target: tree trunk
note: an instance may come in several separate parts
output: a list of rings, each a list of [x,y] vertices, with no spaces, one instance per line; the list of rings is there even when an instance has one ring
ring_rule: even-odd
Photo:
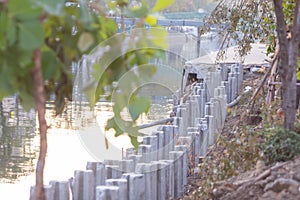
[[[278,64],[279,72],[282,82],[282,103],[284,114],[284,128],[291,130],[294,130],[295,117],[296,113],[296,75],[298,47],[300,36],[300,22],[299,1],[296,1],[296,4],[294,12],[294,21],[293,25],[291,29],[291,36],[287,37],[287,33],[286,26],[282,4],[282,0],[273,0],[276,17],[277,29],[280,50],[279,53],[279,60]]]
[[[44,83],[42,74],[41,57],[41,53],[40,49],[36,49],[33,54],[34,67],[32,68],[31,73],[32,78],[34,87],[33,89],[34,91],[34,95],[33,93],[34,99],[35,107],[38,114],[39,127],[40,139],[40,147],[39,156],[36,168],[36,177],[35,198],[37,200],[45,200],[44,187],[44,179],[43,181],[44,173],[45,159],[47,151],[47,125],[45,117],[45,104],[44,87]]]
[[[284,120],[284,128],[291,130],[294,130],[295,117],[296,113],[296,82],[296,77],[297,55],[297,48],[296,50],[293,43],[292,45],[292,41],[289,41],[288,48],[288,65],[286,66],[280,66],[284,69],[280,71],[282,72],[280,75],[282,79],[283,102]]]

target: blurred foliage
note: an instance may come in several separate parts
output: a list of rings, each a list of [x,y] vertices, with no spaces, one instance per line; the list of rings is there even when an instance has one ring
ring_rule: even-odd
[[[120,56],[115,58],[105,66],[98,64],[94,65],[95,72],[94,76],[96,81],[94,90],[90,100],[93,106],[103,92],[104,87],[112,88],[112,83],[120,78],[126,72],[136,67],[140,70],[140,66],[148,63],[149,59],[154,56],[161,56],[161,49],[165,49],[165,34],[162,30],[138,31],[144,24],[145,20],[149,25],[156,26],[156,19],[151,14],[161,10],[171,5],[172,1],[163,0],[157,1],[152,10],[144,1],[131,4],[126,0],[108,1],[104,3],[100,1],[73,0],[67,2],[59,0],[46,1],[48,0],[25,0],[21,2],[17,0],[0,1],[0,99],[7,96],[17,93],[24,108],[29,109],[33,107],[33,85],[30,74],[33,63],[32,55],[35,48],[40,48],[42,52],[42,65],[45,90],[47,99],[55,93],[55,106],[57,114],[63,111],[66,101],[72,100],[73,76],[71,72],[71,64],[78,61],[83,54],[87,54],[97,46],[104,43],[111,37],[109,45],[113,46],[104,54],[111,55],[116,55],[116,50]],[[119,125],[110,121],[108,128],[115,128],[117,137],[134,124],[139,115],[149,110],[149,102],[134,95],[130,96],[127,90],[123,93],[121,87],[116,99],[122,99],[126,101],[114,106],[115,119],[119,117],[123,108],[128,108],[133,119],[131,123],[126,122],[126,129],[120,129]],[[113,19],[109,18],[107,12],[111,10],[125,13],[139,19],[136,29],[130,37],[124,33],[115,36],[119,26]],[[141,79],[154,73],[155,69],[151,65],[146,73],[134,74],[132,81]],[[131,135],[132,142],[137,148],[137,132],[135,128]]]
[[[92,55],[100,52],[102,55],[93,67],[93,80],[85,89],[88,95],[92,108],[98,102],[101,96],[108,93],[107,99],[114,101],[113,110],[114,114],[113,118],[109,119],[105,130],[114,129],[116,137],[117,136],[127,133],[131,141],[136,150],[139,144],[137,138],[139,134],[137,126],[137,121],[142,114],[148,112],[150,108],[150,101],[144,97],[140,97],[137,93],[138,89],[156,73],[156,66],[148,64],[151,58],[163,58],[167,47],[166,38],[167,33],[166,30],[157,26],[155,17],[152,14],[170,5],[172,2],[166,0],[164,1],[158,1],[151,10],[143,0],[138,4],[131,4],[127,7],[122,7],[122,11],[128,16],[139,18],[135,28],[128,33],[124,32],[117,34],[101,43],[91,54]],[[121,115],[124,110],[128,112],[130,119],[126,119]],[[153,27],[149,29],[144,28],[145,22]],[[123,1],[122,5],[126,5]]]

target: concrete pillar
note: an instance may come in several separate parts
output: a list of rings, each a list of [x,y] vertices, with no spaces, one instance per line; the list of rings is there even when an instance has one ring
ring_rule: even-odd
[[[157,150],[158,148],[157,153],[157,159],[159,160],[164,158],[164,154],[165,138],[164,131],[158,131],[154,132],[154,133],[157,138],[158,138],[158,142],[157,145],[158,143]]]
[[[143,144],[146,145],[150,145],[151,147],[151,148],[150,152],[152,161],[156,161],[158,157],[157,153],[158,147],[158,137],[156,135],[153,135],[149,136],[144,136],[143,139]]]
[[[95,178],[95,182],[96,186],[99,185],[104,185],[106,177],[105,166],[102,162],[87,162],[86,168],[87,170],[91,170],[93,171],[93,175]]]
[[[100,185],[104,185],[107,175],[106,174],[106,169],[104,164],[100,162],[98,164],[97,162],[96,169],[96,177],[95,182],[96,186]]]
[[[192,118],[194,125],[192,126],[196,126],[197,124],[195,119],[199,117],[200,117],[200,102],[201,96],[199,95],[195,95],[193,96],[192,97],[193,102],[194,100],[194,104],[192,109],[194,113],[193,120]]]
[[[137,154],[136,150],[133,148],[127,148],[126,151],[126,158],[128,158],[128,156]]]
[[[145,180],[145,193],[146,199],[151,199],[155,200],[157,196],[156,192],[157,182],[157,177],[156,172],[157,174],[157,169],[155,169],[156,165],[154,165],[151,163],[138,163],[136,167],[136,173],[143,174],[144,174]]]
[[[188,175],[189,165],[188,150],[188,146],[184,145],[176,145],[175,147],[175,151],[182,151],[183,153],[183,163],[182,167],[183,181],[183,185],[187,185],[188,179],[187,180]],[[195,167],[194,165],[193,167]]]
[[[146,193],[145,182],[145,178],[143,174],[130,173],[126,173],[122,175],[122,179],[126,179],[128,184],[129,192],[129,200],[149,200],[147,199],[146,198]]]
[[[171,199],[168,196],[168,176],[167,172],[168,168],[168,163],[160,161],[156,162],[154,163],[156,163],[158,168],[157,171],[157,199],[160,200]]]
[[[183,152],[181,151],[171,151],[169,155],[171,160],[174,160],[174,195],[176,199],[182,197],[183,195],[183,170],[182,172],[183,166]]]
[[[135,169],[137,164],[138,163],[142,162],[142,155],[131,155],[127,158],[133,160],[133,173]]]
[[[94,177],[96,177],[96,174],[97,162],[92,162],[88,161],[86,165],[86,170],[92,170],[94,174]]]
[[[221,76],[223,81],[229,80],[228,79],[228,68],[226,64],[225,63],[221,63],[219,64],[220,66]]]
[[[236,98],[237,92],[237,81],[233,74],[230,74],[229,81],[230,87],[229,85],[230,89],[230,102],[231,102]]]
[[[83,176],[83,199],[86,200],[94,200],[95,198],[95,179],[94,174],[92,170],[85,170]]]
[[[193,145],[193,139],[194,141],[193,135],[189,135],[187,136],[180,136],[177,141],[176,144],[179,145],[185,145],[189,147],[191,147],[192,143]]]
[[[202,118],[201,117],[199,126],[200,128],[200,156],[206,156],[207,149],[208,145],[208,123],[206,118]]]
[[[193,113],[191,109],[192,109],[192,104],[191,95],[189,99],[189,100],[186,101],[186,127],[190,127],[193,126],[192,123],[193,125],[192,120],[192,116],[193,118],[192,113]]]
[[[158,162],[163,162],[167,164],[166,171],[167,176],[166,181],[167,198],[165,199],[174,199],[175,197],[174,191],[175,187],[174,178],[175,177],[174,164],[175,163],[174,160],[161,160]]]
[[[197,131],[191,132],[189,132],[189,135],[192,135],[193,139],[194,137],[193,142],[193,147],[192,145],[193,151],[193,156],[194,160],[192,161],[196,164],[199,163],[200,150],[201,146],[200,139],[200,132],[198,129]]]
[[[53,189],[52,185],[44,185],[44,188],[46,200],[55,200],[54,197],[54,187]],[[35,186],[31,186],[30,191],[30,200],[38,200],[35,197]]]
[[[156,151],[157,149],[157,145],[158,141],[157,136],[153,135],[149,135],[151,136],[144,136],[143,139],[143,144],[146,145],[151,145],[152,147],[152,151]]]
[[[105,160],[102,162],[106,165],[114,165],[118,166],[119,164],[119,160]]]
[[[142,161],[145,162],[151,162],[149,161],[153,160],[151,153],[152,146],[150,145],[139,145],[138,150],[138,154],[141,155],[142,155]]]
[[[74,200],[82,200],[83,198],[84,189],[83,188],[83,183],[84,171],[80,170],[75,170],[74,175],[73,190]]]
[[[205,115],[213,115],[213,104],[210,102],[209,102],[205,104]]]
[[[240,87],[242,83],[243,79],[243,71],[240,72],[240,66],[237,65],[233,67],[234,73],[235,71],[236,77],[235,75],[237,82],[237,92],[241,91],[240,90]]]
[[[179,132],[179,126],[177,125],[173,125],[173,136],[172,140],[173,142],[172,146],[174,146],[175,142],[176,142],[178,137],[179,137],[180,133]]]
[[[214,144],[215,138],[215,130],[214,123],[213,119],[214,121],[214,116],[208,115],[206,117],[208,124],[208,145],[210,145]]]
[[[199,106],[200,116],[198,117],[204,117],[205,113],[205,105],[207,101],[206,89],[205,91],[205,89],[201,89],[200,92],[200,99]]]
[[[119,187],[115,186],[97,186],[96,189],[96,200],[118,200],[120,198],[119,193]]]
[[[129,200],[129,192],[128,183],[126,179],[107,179],[106,182],[106,186],[117,186],[119,189],[119,200]]]
[[[213,114],[211,115],[215,116],[214,118],[215,122],[215,126],[216,130],[220,129],[222,127],[220,127],[222,115],[222,110],[220,109],[222,109],[220,104],[221,104],[220,100],[218,100],[217,96],[216,98],[212,98],[211,103],[212,101],[212,108]]]
[[[114,165],[105,165],[106,175],[106,179],[111,179],[120,178],[122,175],[122,173],[119,167],[120,166]]]
[[[231,92],[230,91],[230,86],[229,81],[223,81],[222,84],[225,88],[226,94],[226,103],[230,103],[231,102],[230,97]]]
[[[198,104],[198,103],[195,97],[193,96],[191,96],[190,105],[190,127],[194,127],[195,125],[195,120],[197,116]]]
[[[54,191],[54,199],[57,200],[69,200],[70,196],[69,191],[70,187],[69,186],[69,182],[67,181],[58,181],[52,180],[54,181],[50,181],[49,184],[53,187]]]
[[[167,158],[168,156],[169,151],[172,151],[174,148],[175,138],[175,134],[174,136],[175,132],[174,133],[175,129],[175,126],[171,125],[165,125],[163,126],[164,138],[164,158]]]
[[[95,183],[96,187],[98,185],[104,185],[105,183],[106,177],[107,177],[106,173],[105,164],[101,162],[87,162],[86,169],[88,170],[92,170],[93,172],[93,176],[95,179]]]
[[[185,135],[187,134],[186,129],[188,127],[187,124],[188,117],[186,116],[188,115],[187,111],[186,104],[182,104],[180,107],[181,118],[179,128],[180,130],[179,131],[180,135]]]
[[[119,167],[121,172],[123,173],[127,173],[134,172],[135,167],[134,165],[134,161],[132,160],[120,160],[119,163]]]

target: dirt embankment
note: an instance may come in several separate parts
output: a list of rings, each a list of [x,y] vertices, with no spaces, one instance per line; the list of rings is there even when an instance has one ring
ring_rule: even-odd
[[[245,117],[241,120],[252,94],[240,101],[238,105],[231,109],[228,114],[222,133],[222,138],[217,141],[216,145],[211,148],[207,157],[202,159],[202,163],[199,163],[199,171],[202,170],[202,173],[194,173],[189,178],[189,183],[185,188],[185,197],[181,199],[203,199],[238,200],[295,200],[300,199],[300,155],[292,160],[284,162],[280,162],[266,166],[263,160],[263,156],[260,156],[260,149],[251,143],[252,139],[256,143],[265,143],[264,139],[257,136],[253,132],[261,130],[264,125],[271,122],[265,120],[262,116],[266,116],[263,106],[257,101],[253,110],[255,116],[259,116],[259,118],[249,118]],[[255,89],[259,84],[264,74],[260,75],[249,76],[244,82],[244,87],[249,86]],[[273,105],[273,112],[266,114],[270,116],[273,114],[273,119],[280,120],[275,118],[277,107]],[[265,94],[261,94],[262,101],[264,101]],[[233,172],[219,172],[226,169]],[[237,152],[241,153],[240,159],[238,154],[234,155]],[[238,140],[241,144],[237,143]],[[222,166],[226,166],[227,163],[227,168]],[[251,119],[255,119],[253,122]]]

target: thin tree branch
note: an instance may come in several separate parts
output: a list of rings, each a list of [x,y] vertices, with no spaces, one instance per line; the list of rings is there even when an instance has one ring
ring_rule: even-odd
[[[250,105],[254,102],[259,92],[262,88],[270,73],[272,69],[275,65],[277,61],[278,57],[277,52],[272,62],[271,66],[265,74],[262,80],[259,85],[256,89],[254,93],[249,101],[247,105],[247,111],[250,107],[251,106],[251,111],[253,107],[253,104],[252,106]]]
[[[44,174],[45,159],[47,151],[47,125],[45,117],[45,104],[44,87],[44,83],[42,74],[41,57],[41,49],[38,49],[34,50],[33,55],[34,66],[31,70],[31,75],[33,82],[34,100],[36,109],[38,113],[39,128],[40,136],[40,147],[39,156],[36,168],[36,184],[35,193],[36,199],[40,200],[44,200],[45,199],[44,188],[44,182],[43,178]]]

